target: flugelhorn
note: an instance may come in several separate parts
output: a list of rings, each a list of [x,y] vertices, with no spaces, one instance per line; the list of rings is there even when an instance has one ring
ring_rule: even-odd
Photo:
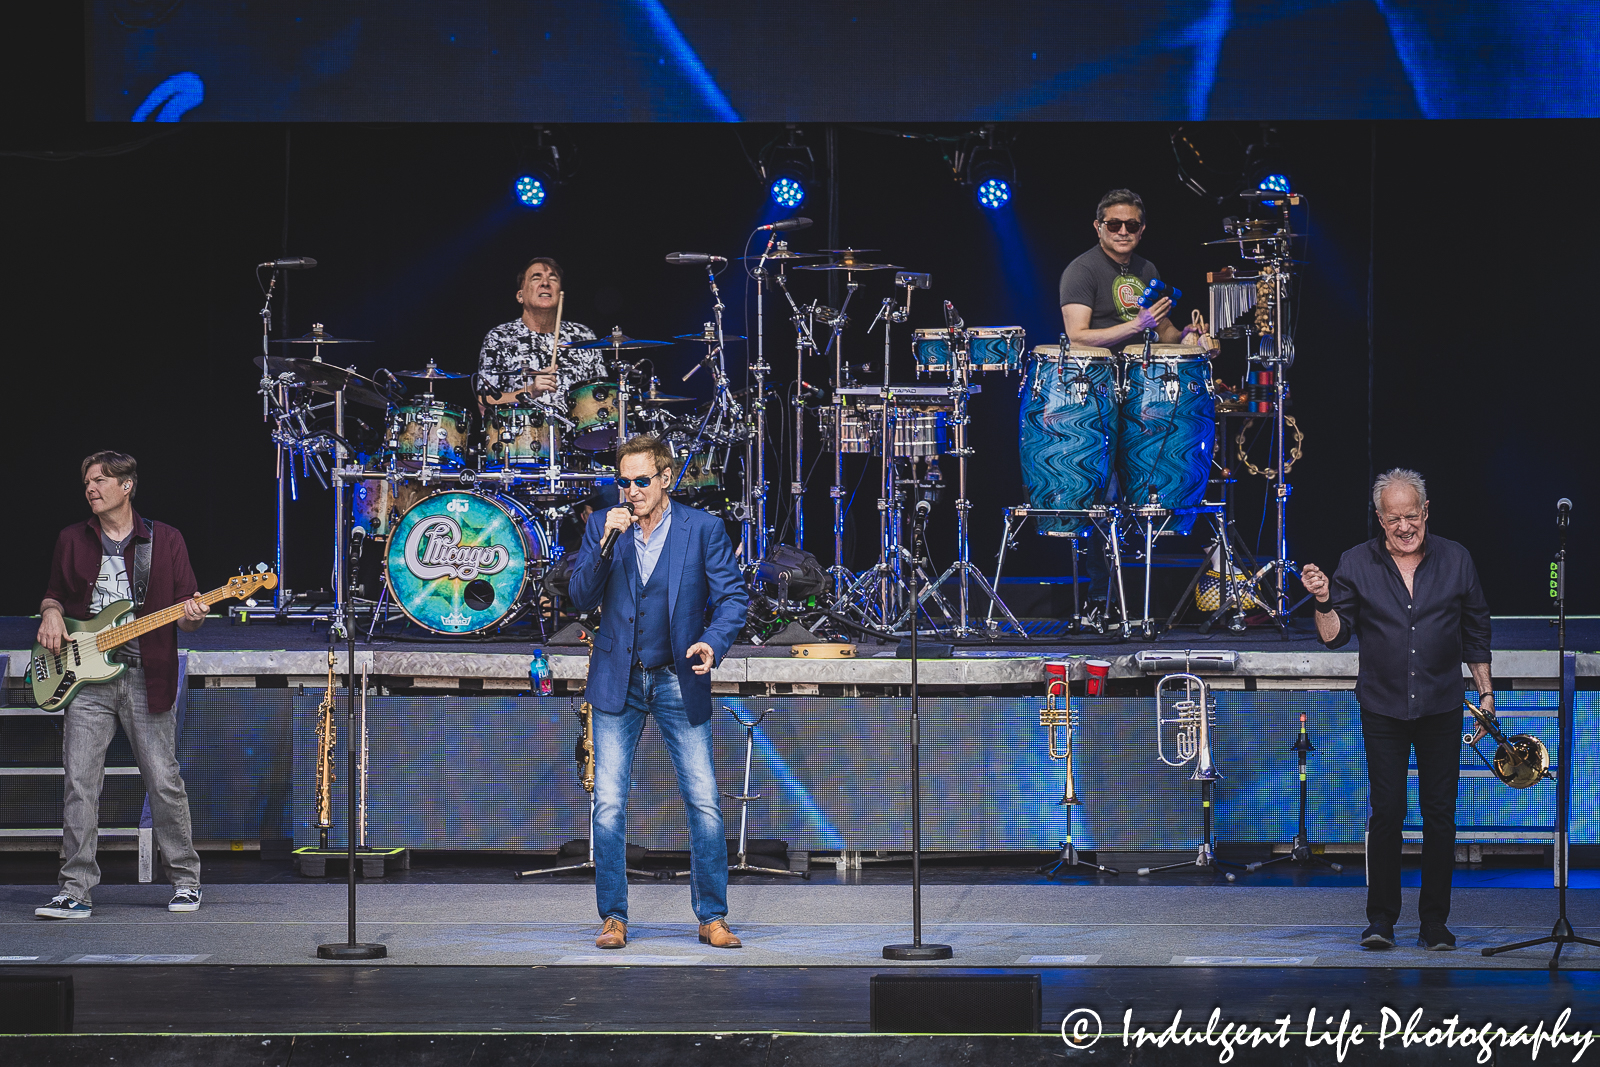
[[[1158,681],[1155,692],[1158,757],[1169,766],[1180,767],[1194,761],[1193,781],[1216,781],[1224,777],[1216,767],[1212,754],[1211,731],[1215,713],[1206,684],[1199,676],[1186,673],[1175,673],[1164,676]],[[1169,705],[1175,716],[1168,718],[1163,712],[1162,695],[1170,684],[1181,680],[1184,685],[1183,697]],[[1177,760],[1170,759],[1165,755],[1164,732],[1167,726],[1176,727],[1174,746]]]
[[[1066,761],[1065,779],[1063,796],[1059,805],[1081,805],[1082,801],[1076,796],[1073,769],[1073,737],[1074,729],[1073,714],[1065,681],[1052,680],[1047,690],[1046,705],[1040,711],[1040,725],[1046,728],[1048,753],[1052,761]],[[1058,730],[1064,730],[1064,746],[1058,749]],[[1058,692],[1062,704],[1058,706]]]
[[[1469,745],[1500,781],[1513,788],[1529,788],[1544,779],[1552,779],[1548,749],[1538,738],[1528,734],[1505,735],[1495,715],[1464,699],[1463,704],[1487,735],[1497,742],[1497,750],[1492,761],[1483,755],[1471,733],[1463,734],[1463,743]]]

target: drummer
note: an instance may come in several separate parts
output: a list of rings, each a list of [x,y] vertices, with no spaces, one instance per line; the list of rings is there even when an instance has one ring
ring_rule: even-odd
[[[1094,226],[1099,243],[1075,259],[1064,270],[1059,281],[1059,296],[1066,334],[1072,344],[1118,350],[1141,339],[1145,329],[1157,330],[1157,341],[1167,344],[1196,344],[1202,327],[1190,324],[1180,330],[1167,319],[1173,305],[1165,296],[1146,309],[1137,306],[1145,286],[1161,275],[1153,263],[1134,252],[1144,235],[1145,213],[1142,199],[1130,189],[1115,189],[1106,193],[1097,204]]]
[[[611,376],[603,349],[576,350],[565,347],[552,369],[559,300],[563,282],[563,270],[553,258],[536,256],[520,271],[516,299],[523,309],[519,319],[491,328],[482,343],[479,366],[474,382],[480,405],[512,404],[530,395],[550,399],[563,412],[569,407],[567,391],[578,382]],[[568,346],[594,340],[597,336],[587,325],[561,318],[559,344]]]

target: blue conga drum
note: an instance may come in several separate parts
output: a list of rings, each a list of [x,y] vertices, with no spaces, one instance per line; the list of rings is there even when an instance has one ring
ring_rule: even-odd
[[[1121,403],[1121,420],[1117,467],[1123,502],[1131,506],[1155,504],[1172,510],[1201,504],[1211,473],[1215,441],[1216,409],[1211,362],[1197,346],[1152,344],[1150,361],[1145,364],[1143,344],[1125,347],[1127,392]],[[1194,515],[1176,516],[1166,529],[1187,534],[1193,525]]]
[[[1020,447],[1023,477],[1029,506],[1037,508],[1081,510],[1106,503],[1119,433],[1117,357],[1109,350],[1095,347],[1043,345],[1034,347],[1025,380],[1020,415]],[[1091,523],[1073,516],[1039,517],[1041,533],[1069,533],[1090,530]]]

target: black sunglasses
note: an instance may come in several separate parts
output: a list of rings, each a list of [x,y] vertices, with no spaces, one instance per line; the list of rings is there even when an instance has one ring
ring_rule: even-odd
[[[1144,227],[1141,220],[1104,219],[1101,224],[1111,233],[1119,233],[1126,224],[1128,234],[1137,234]]]
[[[662,471],[658,471],[653,475],[645,477],[631,479],[618,477],[617,482],[618,488],[626,488],[630,486],[641,488],[646,488]]]

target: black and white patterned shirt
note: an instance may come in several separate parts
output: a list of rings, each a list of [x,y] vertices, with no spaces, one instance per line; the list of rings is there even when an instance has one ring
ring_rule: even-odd
[[[521,318],[492,328],[486,336],[480,351],[480,364],[474,381],[476,393],[481,396],[504,393],[526,383],[533,371],[549,367],[552,350],[552,334],[534,333]],[[561,354],[558,369],[558,388],[552,399],[563,411],[569,407],[568,389],[585,380],[611,377],[603,349],[568,350]],[[560,343],[564,346],[595,340],[597,335],[586,325],[563,320],[560,330]]]

